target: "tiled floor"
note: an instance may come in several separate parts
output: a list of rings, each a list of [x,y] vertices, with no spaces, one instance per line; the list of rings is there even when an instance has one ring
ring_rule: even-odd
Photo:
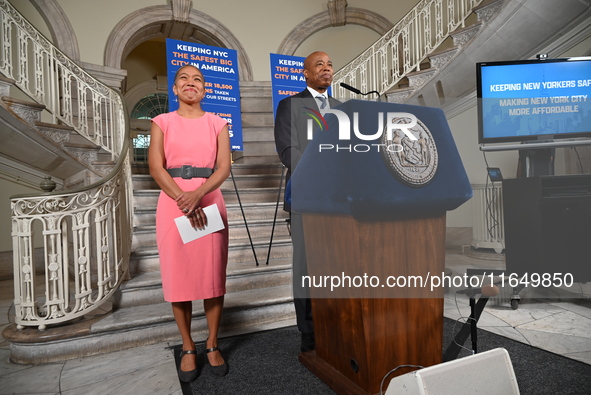
[[[513,293],[511,287],[500,288],[498,296],[489,300],[478,323],[478,328],[558,354],[586,363],[591,365],[591,284],[576,284],[569,289],[550,288],[547,292],[526,290],[519,292],[521,299],[516,310],[512,309],[510,303]],[[494,258],[496,254],[477,253],[465,254],[448,252],[446,256],[446,267],[451,269],[458,275],[465,273],[467,268],[494,269],[504,270],[504,260],[480,259],[484,258]],[[445,300],[445,316],[452,319],[469,316],[470,310],[467,296],[448,291]]]
[[[15,365],[9,362],[9,345],[4,340],[0,345],[0,394],[62,394],[66,395],[83,394],[181,394],[180,387],[174,367],[174,359],[168,343],[163,343],[86,358],[38,366]],[[581,284],[573,291],[552,294],[552,299],[529,298],[527,292],[520,292],[522,299],[517,310],[510,309],[511,292],[501,291],[498,296],[489,300],[479,322],[478,327],[561,355],[591,364],[591,284]],[[447,251],[446,267],[452,270],[454,275],[462,275],[467,268],[503,269],[504,263],[493,254],[465,254]],[[445,316],[454,319],[468,316],[470,312],[467,295],[456,295],[453,291],[447,293],[445,299]],[[9,324],[12,300],[12,280],[0,281],[0,331]]]

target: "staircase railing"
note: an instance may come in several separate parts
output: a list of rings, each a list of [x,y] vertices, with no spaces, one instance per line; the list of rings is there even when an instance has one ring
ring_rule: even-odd
[[[58,49],[40,33],[5,0],[0,0],[2,20],[0,70],[4,75],[15,80],[15,84],[26,94],[40,104],[44,105],[53,118],[53,122],[59,121],[74,128],[78,133],[110,153],[113,159],[121,153],[124,141],[119,129],[121,120],[111,115],[119,109],[113,108],[119,100],[118,93],[100,82],[85,71]]]
[[[483,0],[422,0],[387,33],[347,65],[335,73],[332,88],[335,95],[340,98],[347,99],[354,98],[355,94],[341,87],[339,83],[343,82],[359,89],[363,92],[377,91],[382,95],[396,85],[409,73],[413,71],[420,71],[421,64],[431,52],[441,45],[457,27],[463,27],[466,19]]]
[[[15,81],[15,85],[36,102],[43,104],[56,122],[71,126],[80,134],[109,152],[117,163],[113,171],[101,181],[78,190],[31,196],[11,197],[14,276],[15,310],[17,327],[36,326],[43,331],[48,325],[70,321],[85,315],[101,306],[116,290],[127,275],[131,241],[131,175],[128,151],[129,127],[122,96],[87,73],[46,39],[5,0],[0,0],[1,29],[0,38],[0,72]],[[38,255],[34,249],[42,244],[42,258],[37,262]]]

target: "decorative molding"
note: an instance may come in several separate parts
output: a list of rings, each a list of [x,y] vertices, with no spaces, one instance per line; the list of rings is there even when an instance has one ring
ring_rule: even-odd
[[[293,55],[300,45],[313,34],[323,29],[332,27],[331,18],[328,10],[315,15],[305,20],[292,29],[284,38],[277,51],[280,54]],[[371,11],[359,8],[347,8],[345,11],[345,19],[348,24],[353,24],[363,26],[376,32],[381,36],[387,33],[394,25],[388,20],[382,16]]]
[[[10,111],[30,125],[34,126],[36,122],[39,122],[41,118],[41,113],[45,108],[46,106],[35,103],[22,101],[8,97],[2,97],[2,99],[7,106]]]
[[[346,23],[346,8],[348,4],[346,0],[328,0],[327,6],[330,17],[331,25],[334,26],[344,26]]]
[[[70,22],[57,0],[30,0],[32,4],[36,9],[45,22],[51,34],[55,46],[61,50],[65,54],[73,60],[80,60],[80,55],[79,48],[75,32]]]
[[[37,128],[39,132],[43,137],[57,146],[61,147],[68,155],[76,160],[91,172],[106,176],[113,166],[109,164],[108,171],[105,171],[106,167],[103,165],[98,165],[95,163],[98,159],[98,148],[92,147],[83,147],[70,144],[70,136],[72,133],[72,128],[66,126],[49,124],[38,122],[37,124]]]
[[[427,83],[433,76],[436,72],[436,69],[427,69],[422,71],[406,74],[409,81],[409,87],[416,89],[418,89]]]
[[[41,134],[49,140],[55,143],[55,144],[60,145],[69,141],[69,131],[59,131],[52,128],[46,128],[40,127],[39,130]]]
[[[123,69],[113,68],[109,67],[86,62],[78,61],[77,64],[87,72],[104,84],[116,90],[121,90],[123,81],[127,75],[127,71]]]
[[[172,20],[177,22],[188,23],[191,10],[192,6],[192,0],[171,0],[172,14]]]
[[[15,80],[10,78],[7,78],[2,75],[0,75],[0,97],[9,96],[10,96],[10,91],[11,87],[15,84]]]
[[[115,165],[113,164],[93,164],[93,168],[95,173],[97,173],[102,176],[106,176],[107,175],[114,169]]]
[[[80,162],[85,164],[88,169],[92,171],[98,171],[93,164],[93,162],[97,161],[97,154],[96,150],[92,149],[78,148],[70,147],[66,146],[65,149],[75,158]]]
[[[389,103],[403,103],[413,94],[415,90],[411,88],[402,88],[404,89],[400,89],[393,91],[385,93],[386,98]]]
[[[452,33],[451,35],[453,39],[454,45],[459,46],[463,46],[474,37],[477,35],[482,25],[481,23],[478,23],[462,29]]]
[[[105,48],[105,65],[114,68],[121,68],[125,56],[138,45],[153,38],[169,37],[168,33],[175,23],[171,7],[166,5],[160,6],[151,6],[139,9],[127,15],[114,27],[109,36]],[[189,38],[193,41],[222,47],[236,50],[238,55],[239,73],[241,80],[252,80],[253,76],[251,64],[246,51],[240,42],[230,29],[211,16],[193,9],[190,11],[188,23],[200,37],[196,38],[194,34]],[[191,29],[184,28],[183,34]],[[170,37],[173,38],[184,39],[187,37]]]
[[[495,15],[499,14],[498,13],[504,5],[504,0],[497,0],[497,1],[484,5],[474,10],[477,16],[478,20],[486,23]]]
[[[432,67],[438,69],[447,64],[450,60],[454,58],[458,51],[458,47],[454,47],[445,51],[430,55],[429,54],[429,59]]]

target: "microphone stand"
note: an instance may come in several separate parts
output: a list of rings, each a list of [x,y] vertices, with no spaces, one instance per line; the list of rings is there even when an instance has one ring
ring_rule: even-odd
[[[237,197],[237,198],[241,211],[245,225],[246,230],[248,235],[254,258],[255,260],[256,266],[259,266],[259,264],[256,252],[250,231],[247,222],[243,206],[240,197],[235,179],[233,173],[232,168],[230,168],[230,171],[232,180],[235,190]]]
[[[364,93],[360,91],[360,90],[349,85],[345,83],[341,82],[340,85],[342,87],[357,94],[368,95],[372,93],[373,93],[377,94],[379,102],[380,100],[381,102],[381,96],[379,92],[375,90]]]
[[[382,102],[381,101],[381,96],[379,92],[374,90],[375,91],[371,91],[366,93],[360,93],[364,95],[368,95],[372,93],[373,93],[377,94],[378,98],[378,101]]]
[[[471,313],[467,321],[460,329],[444,353],[443,360],[445,362],[453,360],[457,358],[461,350],[461,345],[464,344],[468,337],[471,337],[472,349],[473,353],[477,354],[477,323],[489,298],[482,295],[476,302],[475,296],[480,293],[480,290],[469,288],[471,289],[456,292],[459,294],[463,293],[468,295],[470,303],[470,307]]]
[[[444,362],[450,361],[457,358],[461,350],[461,344],[462,346],[470,335],[471,339],[473,355],[477,353],[477,323],[489,299],[489,296],[482,294],[482,289],[476,289],[471,287],[463,290],[456,291],[456,294],[466,294],[469,298],[469,303],[471,312],[467,322],[462,326],[444,353],[443,358]],[[504,271],[495,269],[473,269],[469,268],[465,271],[468,276],[477,275],[502,275]],[[481,294],[481,295],[476,302],[476,295]]]
[[[280,198],[282,190],[284,176],[286,167],[284,166],[283,165],[281,175],[276,204],[274,216],[271,233],[269,244],[267,257],[266,261],[266,265],[270,264],[269,263],[272,245],[274,232],[275,227],[277,218],[279,204],[280,202]]]

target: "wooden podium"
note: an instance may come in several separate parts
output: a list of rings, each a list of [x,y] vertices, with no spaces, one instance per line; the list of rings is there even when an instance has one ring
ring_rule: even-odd
[[[388,276],[425,276],[429,273],[439,275],[444,272],[445,250],[445,217],[381,222],[359,222],[351,217],[304,214],[304,227],[309,275],[318,277],[327,275],[325,262],[330,262],[330,274],[347,273],[350,277],[367,275],[379,278],[382,283],[375,289],[365,287],[340,289],[336,298],[327,298],[326,289],[310,289],[315,330],[316,350],[300,354],[300,362],[339,394],[379,394],[382,378],[392,369],[401,365],[431,366],[442,362],[443,304],[443,290],[433,293],[414,288],[392,292],[391,288],[381,286]],[[392,377],[417,369],[413,368],[400,368],[384,382],[384,392]]]
[[[402,365],[431,366],[442,362],[443,310],[443,284],[432,284],[430,279],[443,277],[445,266],[446,211],[457,208],[472,196],[472,190],[444,115],[440,109],[399,104],[351,100],[333,109],[345,114],[326,115],[325,129],[316,131],[290,179],[292,211],[302,214],[316,347],[314,351],[300,354],[300,362],[340,394],[377,394],[385,374]],[[394,140],[367,141],[369,136],[394,124],[412,125],[413,138],[396,130],[392,133]],[[339,128],[345,116],[363,123],[352,127],[348,134]],[[384,381],[384,392],[392,377],[406,373],[417,368],[399,368]],[[389,148],[395,141],[405,149],[403,153]],[[304,278],[294,278],[295,285]]]

